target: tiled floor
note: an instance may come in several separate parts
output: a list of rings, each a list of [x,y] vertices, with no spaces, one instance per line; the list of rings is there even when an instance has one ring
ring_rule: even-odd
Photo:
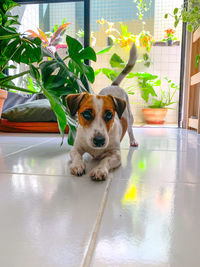
[[[99,267],[103,266],[124,267],[200,267],[200,137],[195,132],[172,128],[134,128],[135,135],[140,145],[138,149],[129,148],[127,135],[121,144],[122,166],[111,173],[108,180],[104,182],[94,182],[89,179],[87,174],[82,177],[75,177],[70,175],[68,165],[70,148],[66,143],[60,148],[60,135],[44,134],[12,134],[0,133],[0,267],[84,267],[88,266]],[[87,170],[97,163],[86,155]]]

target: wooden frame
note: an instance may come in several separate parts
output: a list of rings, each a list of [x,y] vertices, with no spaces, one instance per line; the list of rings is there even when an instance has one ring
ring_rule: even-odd
[[[187,54],[185,63],[186,65],[185,78],[184,103],[184,107],[183,114],[185,114],[185,118],[183,118],[183,127],[186,128],[196,129],[199,135],[200,133],[200,66],[195,66],[195,59],[197,54],[200,54],[200,27],[191,35],[189,35],[186,52]]]

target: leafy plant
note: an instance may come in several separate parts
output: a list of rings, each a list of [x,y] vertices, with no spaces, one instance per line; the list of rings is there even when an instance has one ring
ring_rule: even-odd
[[[11,76],[5,74],[5,71],[9,69],[16,68],[16,66],[9,64],[11,61],[18,64],[23,63],[27,65],[30,65],[34,63],[38,63],[42,60],[41,41],[39,38],[30,39],[27,35],[18,33],[14,25],[20,24],[18,20],[18,16],[12,16],[10,12],[11,9],[19,5],[11,0],[6,0],[0,3],[0,87],[6,89],[11,89],[28,92],[32,92],[28,89],[22,88],[16,86],[12,81],[13,80],[19,77],[26,75],[30,71],[25,71],[15,75]]]
[[[167,90],[162,89],[161,79],[160,78],[159,80],[157,75],[153,75],[149,73],[137,73],[133,75],[137,77],[138,77],[138,83],[140,87],[141,91],[141,95],[145,102],[147,103],[149,108],[167,108],[171,105],[175,103],[177,103],[177,101],[173,101],[173,99],[176,93],[179,89],[179,87],[174,83],[166,77],[165,78],[168,84]],[[160,96],[157,95],[155,91],[154,87],[159,87],[160,89]],[[150,100],[149,96],[152,96],[151,100]]]
[[[149,73],[146,73],[138,72],[134,74],[135,75],[133,76],[138,78],[138,84],[141,90],[141,95],[145,102],[148,103],[150,94],[152,96],[157,96],[156,91],[155,93],[154,87],[157,86],[157,81],[158,77],[157,75],[153,75]]]
[[[139,40],[140,46],[145,48],[146,50],[146,51],[143,55],[144,65],[147,67],[149,67],[151,63],[149,54],[150,52],[150,50],[153,44],[154,40],[153,36],[149,33],[151,32],[146,31],[142,31],[139,35]]]
[[[103,19],[96,21],[101,25],[106,25],[107,27],[107,29],[105,31],[106,35],[113,40],[113,44],[119,44],[121,48],[122,47],[126,47],[129,48],[131,47],[131,43],[136,41],[136,35],[134,35],[130,32],[128,32],[128,30],[127,26],[120,22],[121,32],[116,29],[113,22],[110,22],[102,18]]]
[[[105,31],[107,35],[112,41],[112,45],[108,46],[111,48],[114,45],[118,45],[123,48],[128,48],[129,50],[133,42],[135,43],[137,47],[144,47],[146,51],[143,55],[143,60],[140,61],[141,62],[143,61],[145,66],[149,67],[151,62],[150,59],[150,55],[149,57],[150,50],[154,41],[154,39],[150,32],[146,31],[143,30],[139,35],[135,35],[128,31],[127,25],[122,24],[120,21],[121,33],[114,27],[114,23],[108,21],[102,18],[103,19],[96,21],[101,25],[105,24],[107,28]],[[110,50],[109,48],[106,48],[105,51],[103,49],[102,52],[106,52]]]
[[[37,82],[40,87],[42,92],[49,100],[52,108],[57,117],[57,119],[61,135],[64,137],[64,131],[68,123],[70,131],[68,137],[68,144],[73,145],[75,135],[76,131],[77,123],[75,119],[70,117],[69,113],[65,105],[65,96],[69,94],[76,93],[85,92],[91,92],[89,82],[93,83],[95,78],[93,69],[89,66],[84,63],[84,60],[91,60],[96,61],[96,55],[94,51],[91,47],[84,48],[78,40],[67,35],[66,38],[66,42],[68,46],[67,56],[63,59],[60,58],[57,52],[53,54],[49,52],[48,56],[52,59],[50,60],[45,60],[39,65],[40,73],[37,68],[32,65],[31,71],[31,75]],[[48,53],[48,50],[45,52]]]
[[[95,71],[95,76],[96,76],[100,73],[101,73],[106,76],[106,77],[112,81],[118,76],[125,66],[126,65],[124,61],[122,60],[120,56],[115,53],[114,53],[110,59],[110,68],[100,68]],[[135,88],[134,85],[125,86],[128,80],[133,78],[134,76],[134,74],[133,73],[129,73],[124,80],[123,84],[122,82],[122,87],[126,90],[128,94],[134,95],[135,91],[134,93]]]
[[[146,31],[142,31],[139,35],[139,39],[140,45],[141,47],[145,47],[146,51],[149,53],[151,48],[154,41],[153,36],[149,33],[151,32]]]
[[[64,137],[64,131],[68,123],[69,127],[68,142],[71,146],[73,143],[76,131],[77,123],[75,119],[70,117],[65,102],[65,96],[72,93],[90,92],[90,88],[89,83],[93,83],[95,78],[93,69],[84,63],[84,60],[91,60],[96,61],[96,54],[92,48],[88,47],[84,49],[80,42],[70,36],[66,36],[67,52],[65,58],[61,59],[56,51],[50,51],[47,46],[42,46],[41,38],[37,37],[33,39],[24,34],[18,33],[13,25],[18,24],[18,16],[11,16],[9,12],[10,9],[17,5],[16,3],[11,0],[6,0],[1,4],[0,17],[0,85],[2,88],[13,89],[28,92],[35,93],[35,88],[40,88],[40,93],[43,93],[49,101],[53,110],[56,115],[61,136]],[[26,71],[15,75],[5,75],[4,69],[14,67],[9,65],[10,60],[17,64],[24,63],[30,68]],[[30,74],[34,80],[32,83],[29,78],[29,89],[15,86],[12,80],[13,80],[26,74]],[[58,36],[58,32],[63,30],[63,27],[59,27],[56,31],[57,33],[53,35],[51,40],[52,42],[56,40]],[[41,31],[39,35],[44,35]],[[34,91],[30,88],[34,86]]]
[[[138,15],[139,20],[143,20],[144,13],[146,12],[150,9],[152,2],[152,0],[146,1],[148,0],[134,0],[134,1],[136,4],[136,6],[138,10],[137,17]]]
[[[54,28],[55,31],[46,33],[42,31],[42,30],[38,28],[38,33],[32,30],[28,30],[27,33],[28,33],[30,37],[34,38],[37,37],[42,41],[42,45],[48,49],[51,53],[53,53],[57,50],[61,48],[67,48],[67,45],[65,44],[60,44],[62,37],[65,32],[67,28],[71,23],[65,23],[57,27],[57,24]]]
[[[175,30],[174,30],[170,28],[166,30],[165,29],[165,34],[166,32],[165,37],[162,41],[162,42],[173,41],[177,40],[178,39],[174,36]]]
[[[92,30],[90,33],[90,42],[91,46],[95,46],[96,42],[96,36],[95,38],[94,33]],[[83,39],[85,34],[83,29],[80,29],[76,34],[79,39],[79,40]]]
[[[165,14],[165,18],[167,19],[169,15],[170,16],[174,18],[174,27],[176,28],[181,20],[184,22],[188,23],[187,28],[189,32],[191,32],[197,29],[200,25],[200,11],[199,13],[200,5],[200,0],[191,0],[185,1],[187,0],[183,1],[187,3],[187,7],[184,7],[184,5],[180,8],[175,8],[173,12],[173,14]]]

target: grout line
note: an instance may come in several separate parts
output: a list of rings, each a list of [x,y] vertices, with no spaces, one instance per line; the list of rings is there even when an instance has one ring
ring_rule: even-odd
[[[90,267],[91,265],[93,255],[96,244],[96,242],[100,227],[103,215],[109,192],[112,180],[112,178],[109,178],[108,181],[107,186],[106,186],[98,212],[96,220],[89,243],[88,247],[82,262],[80,266],[83,267]]]
[[[46,177],[44,176],[55,177],[63,177],[63,176],[68,178],[72,178],[75,176],[68,174],[50,174],[46,173],[48,174],[40,173],[34,173],[14,172],[10,171],[6,172],[3,171],[2,173],[0,170],[0,175],[4,175],[2,174],[9,175],[18,175],[33,176],[42,176]]]
[[[56,138],[56,137],[52,138],[51,138],[42,142],[41,143],[32,145],[18,150],[14,152],[12,152],[8,154],[4,157],[2,158],[7,158],[8,156],[12,156],[13,155],[29,149],[40,145],[46,143],[47,143]]]

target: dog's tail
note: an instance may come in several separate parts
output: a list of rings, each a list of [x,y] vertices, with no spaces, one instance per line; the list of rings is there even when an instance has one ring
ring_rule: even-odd
[[[130,51],[129,60],[125,67],[122,71],[115,79],[112,83],[111,85],[119,85],[121,82],[130,71],[131,71],[135,64],[137,59],[137,50],[135,45],[134,42]]]

